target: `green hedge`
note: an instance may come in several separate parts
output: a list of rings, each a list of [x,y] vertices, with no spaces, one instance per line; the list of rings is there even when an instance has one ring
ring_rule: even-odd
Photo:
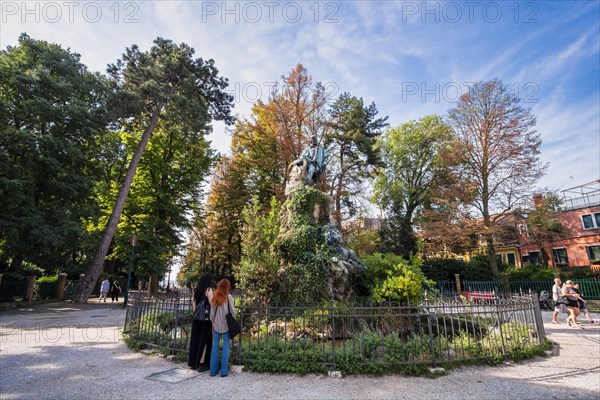
[[[37,291],[37,297],[41,299],[49,299],[56,298],[58,287],[58,275],[53,276],[44,276],[36,280],[36,286],[35,290]]]

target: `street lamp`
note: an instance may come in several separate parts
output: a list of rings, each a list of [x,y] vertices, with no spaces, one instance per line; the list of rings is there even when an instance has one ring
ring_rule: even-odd
[[[130,256],[129,271],[128,275],[127,286],[124,298],[123,308],[127,307],[131,282],[132,266],[134,255],[134,249],[137,243],[137,238],[138,240],[137,234],[133,233],[130,238],[130,243],[131,249]]]
[[[171,254],[169,254],[168,261],[168,276],[166,290],[167,294],[170,290],[170,278],[172,269],[172,265],[173,255]]]

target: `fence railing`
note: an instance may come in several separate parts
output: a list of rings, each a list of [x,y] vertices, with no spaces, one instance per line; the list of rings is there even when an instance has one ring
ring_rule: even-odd
[[[539,346],[545,337],[537,295],[515,295],[486,301],[464,302],[457,298],[426,301],[418,305],[405,305],[389,303],[383,305],[363,304],[319,306],[261,306],[238,303],[236,316],[243,328],[242,334],[236,338],[231,357],[237,363],[250,366],[256,370],[312,372],[338,370],[348,373],[405,370],[417,365],[436,365],[507,356],[516,351]],[[186,351],[191,331],[191,304],[187,302],[164,300],[133,302],[128,305],[125,330],[130,339],[173,353]]]
[[[538,295],[543,291],[551,292],[554,282],[551,280],[511,280],[504,282],[501,280],[477,281],[469,280],[463,280],[461,283],[462,292],[493,292],[497,294],[516,294],[529,293],[530,290]],[[579,289],[585,299],[592,300],[600,300],[600,279],[580,279],[574,281],[579,284]],[[449,281],[443,281],[436,284],[438,289],[442,294],[451,295],[457,294],[456,283]]]
[[[167,298],[151,297],[132,297],[128,303],[124,328],[124,332],[136,340],[149,346],[168,349],[173,352],[186,351],[191,333],[192,313],[192,306],[191,297],[171,297]]]
[[[2,281],[0,284],[0,302],[10,302],[14,301],[21,300],[26,296],[27,282],[24,280],[16,282],[10,282]]]

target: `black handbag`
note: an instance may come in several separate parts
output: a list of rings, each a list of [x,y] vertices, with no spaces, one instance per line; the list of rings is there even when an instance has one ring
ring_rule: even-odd
[[[568,305],[569,303],[569,299],[565,296],[561,296],[563,295],[559,296],[555,302],[555,305]]]
[[[210,304],[206,302],[206,299],[203,299],[198,305],[194,311],[193,315],[193,319],[197,321],[206,321],[210,320]]]
[[[227,300],[228,308],[228,312],[226,315],[226,321],[227,321],[229,336],[231,340],[241,332],[241,327],[239,323],[233,316],[230,311],[229,302],[229,300]]]

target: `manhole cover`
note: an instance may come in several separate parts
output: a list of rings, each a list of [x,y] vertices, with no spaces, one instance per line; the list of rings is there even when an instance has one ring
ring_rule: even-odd
[[[145,378],[147,379],[155,381],[171,383],[178,383],[190,379],[194,378],[200,375],[196,371],[189,369],[176,368],[169,370],[149,375]]]

